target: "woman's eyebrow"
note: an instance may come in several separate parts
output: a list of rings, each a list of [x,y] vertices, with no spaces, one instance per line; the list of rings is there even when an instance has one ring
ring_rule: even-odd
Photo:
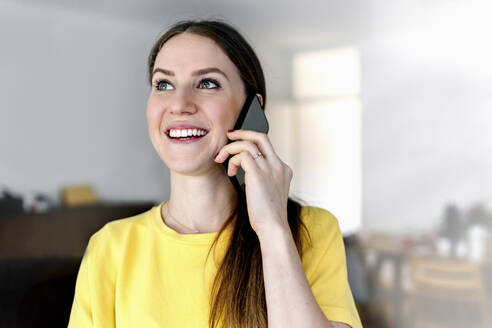
[[[214,67],[210,67],[208,68],[200,69],[192,72],[192,76],[197,76],[202,75],[213,72],[221,74],[228,80],[229,80],[227,76],[223,71],[218,68]],[[153,72],[153,76],[156,72],[160,72],[166,75],[173,76],[175,76],[174,72],[166,69],[156,68]]]
[[[202,75],[213,72],[221,74],[228,80],[229,80],[227,76],[223,71],[218,68],[214,67],[208,67],[210,68],[206,68],[194,71],[192,74],[194,76]]]
[[[174,72],[173,72],[169,70],[158,68],[154,69],[154,70],[152,74],[153,75],[158,72],[160,72],[166,75],[173,76],[175,75]]]

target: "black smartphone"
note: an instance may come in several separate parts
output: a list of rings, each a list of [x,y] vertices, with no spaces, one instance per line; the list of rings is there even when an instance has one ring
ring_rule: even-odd
[[[269,125],[256,93],[248,96],[239,115],[233,130],[251,130],[264,133],[268,133]],[[236,175],[229,178],[236,189],[239,192],[243,191],[244,177],[244,171],[240,166]],[[231,156],[230,155],[223,164],[227,173],[229,160]],[[227,142],[230,143],[234,141],[230,140]]]

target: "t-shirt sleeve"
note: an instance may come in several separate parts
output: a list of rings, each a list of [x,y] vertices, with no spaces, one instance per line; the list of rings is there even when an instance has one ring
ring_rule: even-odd
[[[88,327],[94,327],[92,319],[91,308],[89,278],[90,259],[88,255],[91,247],[91,241],[89,241],[80,265],[77,277],[74,298],[72,305],[69,323],[68,328]]]
[[[320,307],[326,316],[331,321],[336,321],[345,323],[349,325],[353,328],[360,328],[362,326],[348,282],[345,252],[342,235],[336,218],[328,211],[320,208],[310,207],[310,216],[312,230],[313,251],[310,257],[313,265],[309,271],[308,279],[315,297]]]
[[[114,327],[114,282],[111,273],[111,260],[107,253],[108,249],[103,246],[109,240],[105,240],[103,228],[91,237],[89,241],[82,259],[77,277],[75,289],[75,293],[72,305],[68,328]]]

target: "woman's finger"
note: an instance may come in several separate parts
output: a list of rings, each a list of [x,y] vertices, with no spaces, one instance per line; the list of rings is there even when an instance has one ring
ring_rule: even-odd
[[[252,156],[249,152],[242,152],[237,154],[230,158],[227,173],[230,177],[236,175],[239,167],[242,167],[246,174],[247,173],[255,172],[260,170],[258,163]]]
[[[255,143],[260,151],[263,155],[267,161],[273,164],[279,164],[280,160],[275,152],[273,147],[267,135],[263,133],[251,130],[233,130],[235,131],[228,132],[227,135],[230,140],[239,140],[237,139],[249,140]]]
[[[255,143],[248,141],[236,141],[226,145],[221,149],[217,155],[214,160],[219,163],[223,162],[231,155],[235,155],[245,151],[249,153],[254,160],[255,158],[258,162],[257,163],[260,168],[265,169],[267,168],[268,164],[264,157],[263,153],[260,157],[260,151]]]

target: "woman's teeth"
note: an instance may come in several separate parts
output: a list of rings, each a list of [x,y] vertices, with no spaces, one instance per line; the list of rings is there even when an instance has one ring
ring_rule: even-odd
[[[176,130],[172,129],[171,131],[170,129],[169,136],[172,138],[181,138],[194,136],[198,136],[198,137],[202,136],[206,134],[206,131],[198,129],[188,129]]]

